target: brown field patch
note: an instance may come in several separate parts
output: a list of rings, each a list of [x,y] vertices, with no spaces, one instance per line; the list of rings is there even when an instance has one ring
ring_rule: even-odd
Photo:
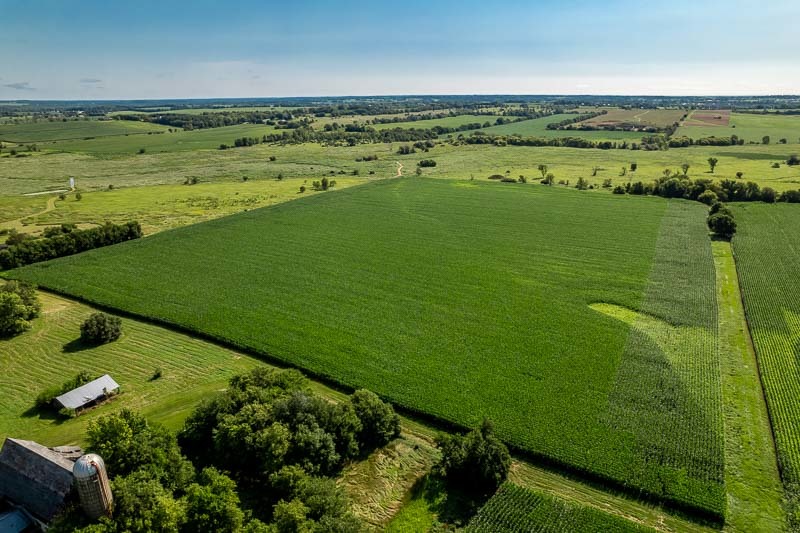
[[[729,126],[731,110],[699,110],[692,113],[683,124],[686,126]]]
[[[663,128],[668,127],[681,120],[685,113],[683,110],[667,109],[609,109],[607,113],[582,122],[577,125],[589,125],[597,127],[614,127],[626,125],[643,128],[648,127]]]

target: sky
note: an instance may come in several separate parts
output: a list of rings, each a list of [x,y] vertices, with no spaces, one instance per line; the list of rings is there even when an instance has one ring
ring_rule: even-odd
[[[594,1],[576,0],[420,0],[384,1],[235,0],[226,2],[163,0],[0,0],[0,99],[134,99],[429,94],[747,95],[800,93],[800,0],[673,0],[666,2],[619,0]]]

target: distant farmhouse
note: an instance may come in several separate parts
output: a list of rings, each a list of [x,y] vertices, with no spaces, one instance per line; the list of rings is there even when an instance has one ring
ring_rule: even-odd
[[[32,441],[7,438],[0,452],[0,522],[2,531],[23,531],[35,524],[39,526],[46,524],[60,512],[71,495],[73,486],[73,463],[81,454],[81,449],[74,447],[48,448]]]
[[[77,411],[89,407],[115,393],[119,391],[119,385],[107,374],[106,374],[94,380],[59,396],[54,399],[57,407],[75,410]]]

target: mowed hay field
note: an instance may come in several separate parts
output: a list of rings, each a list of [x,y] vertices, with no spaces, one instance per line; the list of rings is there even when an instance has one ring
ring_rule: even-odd
[[[465,533],[525,533],[529,532],[546,533],[576,532],[589,533],[640,533],[655,532],[656,530],[624,519],[618,516],[605,513],[597,509],[578,505],[535,491],[517,486],[512,483],[505,483],[491,499],[483,506],[465,529]]]
[[[691,115],[687,122],[682,124],[675,133],[676,137],[684,136],[696,139],[706,137],[729,137],[734,134],[747,142],[761,143],[764,136],[770,136],[770,144],[779,146],[780,139],[786,139],[787,144],[795,145],[800,144],[800,115],[755,114],[743,113],[730,113],[730,118],[727,125],[702,124],[705,121],[697,121],[691,120]],[[798,147],[794,145],[793,149],[797,151]],[[724,111],[723,117],[728,113]]]
[[[638,125],[642,127],[650,127],[665,128],[679,122],[686,113],[684,110],[666,109],[610,109],[607,113],[584,121],[579,124],[597,126],[612,126],[625,124]]]
[[[38,143],[48,141],[75,140],[83,140],[89,137],[120,136],[135,134],[146,134],[150,132],[164,132],[169,130],[163,125],[140,122],[112,120],[91,120],[48,121],[32,122],[20,124],[0,124],[0,141],[19,143]]]
[[[715,309],[713,268],[703,206],[682,201],[602,195],[539,186],[407,178],[373,183],[161,233],[146,239],[12,271],[10,275],[96,302],[197,331],[350,386],[370,388],[404,407],[465,426],[476,426],[486,415],[495,421],[499,435],[518,448],[621,486],[627,486],[718,517],[724,511],[718,370],[714,351],[716,324],[704,309]]]
[[[773,429],[781,474],[793,505],[794,525],[798,526],[797,508],[800,503],[800,417],[797,400],[800,394],[800,288],[797,282],[798,266],[800,262],[800,207],[793,205],[753,205],[739,204],[734,207],[739,230],[733,241],[746,312],[757,354],[763,384]]]
[[[126,318],[122,319],[123,336],[115,342],[97,347],[88,346],[79,342],[80,326],[95,310],[86,305],[45,293],[40,293],[43,309],[42,316],[34,320],[32,329],[12,339],[0,341],[0,440],[10,437],[36,440],[50,446],[84,442],[86,425],[98,416],[126,407],[140,410],[151,419],[175,429],[180,428],[184,419],[202,399],[226,387],[228,379],[234,374],[246,371],[260,364],[258,360],[206,342],[150,324]],[[34,407],[36,396],[46,388],[63,383],[83,370],[98,376],[108,372],[121,386],[121,394],[112,400],[73,419],[62,419],[53,413],[36,411]],[[152,380],[156,368],[162,369],[162,378]]]

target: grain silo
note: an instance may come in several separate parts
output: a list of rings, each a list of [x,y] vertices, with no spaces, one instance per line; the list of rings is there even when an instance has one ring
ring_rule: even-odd
[[[73,474],[81,505],[85,513],[90,517],[94,519],[110,515],[113,501],[112,494],[104,463],[101,457],[95,454],[87,454],[80,457],[73,466]]]

